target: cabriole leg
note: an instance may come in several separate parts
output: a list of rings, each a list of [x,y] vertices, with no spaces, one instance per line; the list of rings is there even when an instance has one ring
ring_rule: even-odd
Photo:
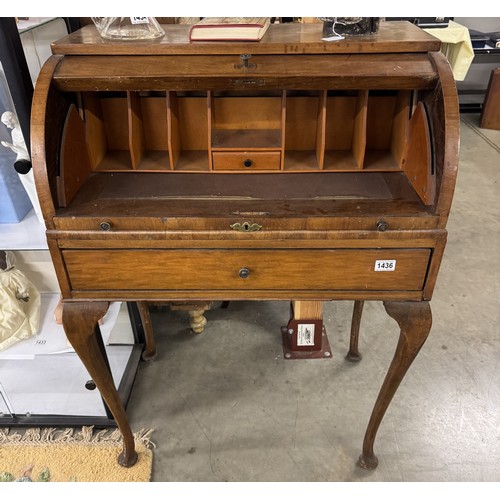
[[[355,301],[354,304],[352,318],[350,338],[350,343],[349,350],[346,356],[346,359],[352,362],[358,362],[363,358],[358,349],[360,325],[364,303],[364,301]]]
[[[374,443],[377,431],[384,415],[405,374],[428,337],[432,322],[431,308],[428,302],[384,302],[385,309],[390,316],[397,321],[400,327],[400,335],[394,356],[374,406],[366,432],[363,444],[363,451],[359,458],[358,464],[365,469],[375,469],[378,464],[378,460],[373,451]]]
[[[140,301],[136,303],[138,310],[143,329],[145,340],[145,349],[142,355],[142,360],[147,361],[154,359],[157,353],[156,350],[156,345],[151,319],[148,303],[144,301]]]
[[[135,449],[134,438],[129,425],[123,404],[119,396],[113,381],[111,373],[100,346],[100,341],[97,337],[96,325],[106,312],[109,304],[105,302],[68,302],[63,304],[62,322],[67,337],[95,383],[101,395],[108,406],[114,418],[123,437],[123,449],[118,458],[118,463],[123,466],[129,467],[135,464],[138,458]]]

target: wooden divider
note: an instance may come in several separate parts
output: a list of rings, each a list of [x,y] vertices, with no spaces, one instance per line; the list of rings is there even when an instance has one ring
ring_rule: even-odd
[[[82,94],[83,115],[86,138],[89,164],[92,171],[154,170],[196,172],[219,170],[252,171],[236,165],[246,154],[254,152],[254,170],[293,172],[332,171],[346,172],[365,171],[405,171],[424,203],[432,203],[434,192],[432,174],[431,141],[422,103],[415,104],[415,93],[410,90],[377,92],[361,89],[356,91],[321,90],[305,93],[283,90],[280,95],[236,96],[229,92],[218,95],[209,90],[204,94],[168,92],[148,95],[133,91],[111,94],[88,92]],[[421,158],[428,166],[428,175],[424,180],[421,168],[416,167],[414,158]],[[213,153],[217,154],[218,167],[214,168]]]
[[[179,110],[177,96],[176,92],[167,92],[167,106],[168,142],[169,164],[170,169],[174,169],[178,162],[180,154],[181,148],[180,129]]]
[[[356,102],[356,110],[354,122],[353,149],[352,150],[358,169],[363,169],[366,150],[367,120],[368,90],[359,90]]]
[[[128,123],[129,145],[132,169],[138,169],[143,159],[145,150],[144,139],[144,135],[142,114],[140,98],[137,92],[133,92],[127,91],[128,117]]]
[[[83,99],[85,126],[86,141],[88,148],[89,156],[92,170],[96,170],[98,166],[105,157],[107,150],[107,142],[103,115],[99,100],[95,93],[88,92],[83,94]]]

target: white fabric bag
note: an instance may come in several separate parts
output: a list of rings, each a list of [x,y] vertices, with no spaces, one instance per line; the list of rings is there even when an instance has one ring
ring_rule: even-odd
[[[20,270],[14,269],[15,259],[13,252],[0,251],[0,352],[16,343],[37,334],[40,326],[40,314],[41,300],[39,292]]]

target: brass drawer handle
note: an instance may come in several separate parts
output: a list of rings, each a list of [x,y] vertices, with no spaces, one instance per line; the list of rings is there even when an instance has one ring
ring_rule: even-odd
[[[241,268],[239,272],[239,277],[244,279],[248,278],[250,274],[250,270],[247,268]]]
[[[383,232],[384,232],[389,229],[389,224],[384,220],[382,219],[378,221],[376,227],[378,231]]]
[[[245,53],[240,55],[240,59],[242,60],[242,64],[234,64],[234,68],[237,69],[253,69],[257,67],[257,65],[249,62],[250,58],[251,58],[251,54]]]
[[[250,232],[257,231],[263,228],[262,227],[262,226],[256,223],[251,223],[246,221],[242,223],[235,223],[230,225],[231,229],[236,230],[242,232]]]

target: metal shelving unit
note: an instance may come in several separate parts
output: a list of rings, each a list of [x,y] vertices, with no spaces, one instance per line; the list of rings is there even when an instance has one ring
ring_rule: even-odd
[[[74,352],[69,353],[19,358],[1,358],[0,376],[0,426],[68,426],[91,425],[99,427],[116,427],[115,421],[97,391],[93,391],[93,383]],[[21,39],[20,33],[51,22],[52,18],[39,18],[33,23],[23,22],[20,30],[14,18],[0,18],[0,60],[10,93],[15,113],[18,117],[25,141],[29,150],[30,138],[30,114],[33,95],[33,85]],[[114,328],[124,330],[126,340],[124,345],[101,346],[107,356],[123,403],[127,406],[143,348],[144,332],[135,303],[124,303],[120,310],[119,319]],[[44,228],[32,210],[19,224],[1,224],[2,237],[1,242],[2,250],[23,251],[48,251]],[[14,397],[16,389],[29,397],[29,391],[38,384],[42,392],[47,389],[47,394],[57,393],[58,381],[53,372],[56,365],[61,369],[62,385],[69,384],[66,373],[72,373],[80,381],[74,396],[83,398],[75,414],[52,410],[49,397],[39,403],[18,403],[23,399]],[[76,18],[64,18],[67,31],[71,32],[80,26]],[[52,304],[50,294],[44,294],[43,305]],[[42,309],[42,317],[52,315],[52,311]],[[85,411],[85,399],[90,407],[99,411]],[[61,398],[68,398],[68,391],[61,390]],[[54,409],[65,405],[52,404]]]

